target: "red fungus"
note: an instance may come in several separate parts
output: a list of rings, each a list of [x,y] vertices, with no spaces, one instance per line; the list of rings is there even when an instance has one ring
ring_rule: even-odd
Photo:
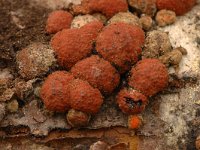
[[[43,85],[41,89],[41,97],[47,109],[53,111],[63,112],[69,109],[70,107],[69,89],[68,86],[69,82],[75,78],[69,73],[65,71],[56,71],[48,76]]]
[[[87,82],[79,79],[75,79],[70,83],[69,88],[70,94],[69,92],[70,98],[70,105],[73,109],[77,110],[90,114],[94,114],[98,112],[103,102],[103,98],[99,90],[95,88],[94,88]]]
[[[79,78],[83,80],[88,81],[93,87],[98,88],[101,92],[105,93],[109,93],[109,94],[118,86],[119,82],[120,76],[116,69],[108,62],[96,55],[94,55],[92,56],[87,58],[80,61],[81,62],[76,63],[74,67],[72,67],[71,71],[74,76],[74,77]]]
[[[95,0],[90,0],[89,5],[90,10],[93,12],[100,12],[106,16],[106,17],[110,18],[116,14],[116,13],[120,12],[124,12],[128,11],[128,5],[126,1],[127,0],[97,0],[99,1]]]
[[[118,93],[117,98],[117,102],[119,106],[119,107],[122,111],[123,112],[128,114],[132,114],[141,113],[145,108],[148,102],[148,101],[147,97],[142,94],[141,93],[131,89],[123,89]]]
[[[130,117],[129,115],[128,122],[128,127],[131,129],[136,129],[140,128],[140,127],[142,124],[142,120],[139,116],[135,115],[131,115]]]
[[[58,31],[62,31],[61,30],[70,28],[70,27],[73,17],[69,12],[61,10],[56,10],[58,11],[54,11],[51,13],[50,14],[47,20],[46,29],[47,32],[50,33],[57,33]]]
[[[143,30],[140,27],[131,25],[124,23],[121,22],[117,23],[111,24],[104,28],[97,38],[96,45],[96,49],[97,51],[103,58],[116,66],[120,73],[124,73],[126,71],[130,69],[131,65],[132,65],[136,62],[137,62],[139,54],[141,53],[141,48],[144,43],[145,37]]]
[[[62,30],[62,31],[55,34],[51,41],[51,45],[55,51],[58,58],[58,63],[62,66],[68,69],[69,69],[80,60],[84,58],[91,53],[93,46],[93,42],[95,41],[96,37],[103,26],[104,25],[100,22],[93,22],[91,23],[86,25],[79,29],[74,29]]]
[[[103,27],[103,23],[99,21],[94,21],[92,22],[91,22],[87,24],[80,28],[81,31],[83,35],[91,40],[92,40],[93,43],[96,39],[99,33],[99,31],[100,33]]]
[[[75,5],[72,6],[73,13],[76,15],[81,14],[87,14],[91,13],[91,9],[89,8],[89,4],[90,0],[81,0],[81,4]]]
[[[168,84],[168,80],[169,76],[168,75],[168,71],[164,64],[163,64],[157,59],[145,59],[138,62],[135,67],[133,67],[130,73],[131,73],[131,75],[129,79],[129,85],[142,93],[147,96],[151,96],[161,91],[165,88],[166,88]]]
[[[126,0],[94,0],[82,0],[81,4],[73,6],[72,8],[74,13],[77,14],[89,14],[99,12],[103,14],[108,18],[110,18],[116,14],[116,13],[120,12],[124,12],[128,11],[128,5]]]
[[[156,5],[157,3],[157,7],[160,11],[162,9],[166,9],[174,11],[176,14],[177,15],[182,15],[186,13],[190,10],[191,10],[194,5],[196,4],[196,0],[157,0]]]

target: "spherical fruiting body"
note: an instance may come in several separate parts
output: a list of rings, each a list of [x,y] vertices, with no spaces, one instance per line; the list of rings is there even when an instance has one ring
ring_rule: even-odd
[[[62,31],[55,34],[51,41],[51,45],[55,51],[55,53],[56,53],[59,65],[60,65],[68,69],[70,69],[75,63],[84,58],[91,53],[93,47],[93,43],[95,40],[97,35],[100,31],[103,26],[104,25],[100,22],[93,22],[86,25],[79,29],[74,29],[62,30]]]
[[[153,22],[152,18],[149,16],[143,15],[145,16],[141,16],[141,19],[140,17],[139,21],[143,29],[146,31],[150,30],[152,28]]]
[[[99,54],[106,60],[108,61],[116,67],[120,73],[124,73],[126,71],[130,69],[131,65],[138,61],[138,57],[141,53],[141,48],[144,42],[144,33],[142,29],[140,27],[127,24],[120,22],[118,23],[111,24],[104,28],[102,32],[98,35],[96,43],[96,49]]]
[[[70,27],[73,17],[69,12],[61,10],[56,10],[58,11],[53,11],[53,12],[49,14],[49,16],[47,20],[46,27],[46,31],[49,33],[57,33],[58,31],[62,31],[61,30],[70,28]]]
[[[176,16],[175,12],[174,12],[170,10],[161,10],[157,12],[156,17],[157,18],[155,18],[158,25],[159,26],[163,27],[167,25],[173,24],[176,20]]]
[[[142,120],[140,116],[136,115],[130,115],[128,118],[128,125],[129,129],[139,129],[140,128],[142,124]]]
[[[186,13],[190,10],[192,9],[192,7],[196,4],[196,0],[157,0],[156,3],[157,7],[159,10],[164,9],[171,10],[175,12],[177,16],[178,15],[182,15]]]
[[[91,11],[89,7],[89,4],[90,0],[81,0],[81,4],[75,5],[72,6],[73,13],[76,15],[83,14],[87,14],[91,13]]]
[[[130,72],[130,76],[128,84],[133,88],[139,91],[145,95],[148,96],[152,96],[166,88],[168,84],[168,77],[169,79],[168,71],[164,64],[163,64],[157,59],[143,59],[137,63],[135,67],[132,68]]]
[[[74,17],[74,18],[71,24],[71,28],[80,28],[85,25],[89,23],[94,21],[98,21],[98,19],[97,19],[93,16],[88,14],[86,15],[81,15]]]
[[[135,15],[129,12],[120,12],[118,13],[111,18],[108,22],[108,24],[116,23],[118,22],[122,22],[132,25],[136,25],[140,27],[141,27],[141,25],[139,21],[139,18]]]
[[[92,45],[94,42],[95,42],[98,35],[101,31],[103,27],[104,27],[102,22],[98,21],[94,21],[92,22],[91,22],[85,25],[81,28],[79,29],[81,29],[81,33],[79,34],[83,34],[86,39],[87,37],[90,41]]]
[[[145,108],[148,103],[148,100],[146,96],[139,92],[132,89],[122,89],[118,94],[116,99],[120,109],[121,109],[123,113],[130,114],[132,114],[141,113]]]
[[[72,109],[70,109],[67,114],[66,117],[69,124],[73,127],[79,127],[84,126],[88,124],[90,119],[90,115],[87,114],[83,112]]]
[[[63,112],[69,109],[70,107],[70,103],[69,90],[68,86],[70,81],[74,79],[73,75],[65,71],[57,71],[49,75],[42,86],[40,93],[42,101],[44,102],[44,104],[48,110],[60,112]]]
[[[99,12],[106,16],[107,18],[111,18],[113,16],[117,13],[120,12],[124,12],[128,11],[128,5],[126,1],[126,0],[94,0],[83,0],[80,5],[73,6],[73,12],[76,14],[85,14],[99,13]]]
[[[94,0],[90,0],[89,5],[89,9],[90,7],[91,12],[100,12],[106,16],[108,18],[110,18],[116,14],[116,13],[121,12],[126,12],[128,9],[128,5],[126,1],[127,0],[97,0],[99,1]]]
[[[171,51],[172,50],[172,46],[169,38],[167,33],[161,31],[155,30],[148,32],[147,35],[142,53],[142,57],[145,58],[158,58],[158,57],[163,55]]]
[[[74,76],[75,77],[89,82],[93,87],[97,88],[102,92],[108,94],[109,94],[118,86],[120,78],[120,76],[117,70],[108,62],[96,55],[94,55],[92,56],[82,60],[77,63],[72,67],[71,71]]]
[[[74,79],[69,85],[70,104],[71,108],[90,114],[94,114],[98,112],[103,102],[103,98],[99,90],[95,88],[93,88],[88,82],[78,79]]]
[[[56,60],[54,55],[54,51],[50,48],[50,46],[42,44],[43,43],[34,43],[19,51],[17,52],[16,57],[16,61],[18,65],[19,70],[19,74],[24,78],[28,79],[32,79],[36,77],[40,77],[48,72],[51,67],[55,64]]]

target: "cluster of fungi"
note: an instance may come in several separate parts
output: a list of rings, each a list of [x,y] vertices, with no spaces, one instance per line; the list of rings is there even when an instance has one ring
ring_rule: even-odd
[[[110,96],[117,87],[116,102],[123,113],[127,114],[131,116],[129,120],[130,128],[138,128],[141,124],[140,118],[136,116],[143,111],[149,102],[148,98],[167,88],[169,76],[167,67],[158,59],[154,58],[141,58],[143,51],[145,40],[145,23],[143,28],[136,24],[131,24],[118,20],[108,24],[99,20],[90,22],[78,28],[70,28],[73,19],[73,15],[100,13],[104,15],[107,20],[119,13],[128,11],[128,2],[125,0],[83,0],[81,4],[73,6],[71,12],[61,10],[57,10],[51,13],[47,21],[46,30],[49,34],[54,34],[50,42],[50,44],[56,54],[58,63],[64,70],[60,71],[56,71],[49,75],[45,81],[41,89],[41,97],[44,103],[45,107],[49,110],[57,112],[67,112],[67,117],[68,123],[74,127],[86,125],[90,119],[90,116],[98,113],[104,101],[104,97]],[[195,0],[146,0],[144,12],[134,13],[137,15],[141,15],[140,13],[145,13],[151,17],[154,17],[155,13],[154,7],[159,10],[165,9],[174,11],[178,15],[182,15],[191,9],[195,5]],[[128,84],[124,87],[120,78],[126,74],[128,74],[126,80]],[[129,5],[135,3],[139,6],[144,5],[143,2],[130,0]]]

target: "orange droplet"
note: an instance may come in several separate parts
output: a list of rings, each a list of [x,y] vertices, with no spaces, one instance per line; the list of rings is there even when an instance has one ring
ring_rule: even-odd
[[[128,125],[129,128],[132,129],[137,129],[141,126],[142,122],[141,118],[139,116],[133,115],[134,116],[129,116]]]

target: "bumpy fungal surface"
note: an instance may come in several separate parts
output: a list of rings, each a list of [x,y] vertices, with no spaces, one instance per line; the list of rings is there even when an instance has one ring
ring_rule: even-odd
[[[171,10],[175,12],[177,16],[178,15],[182,15],[186,13],[190,10],[192,9],[192,7],[196,4],[196,0],[157,0],[156,3],[157,7],[159,10],[164,9]]]
[[[148,103],[148,100],[146,96],[145,96],[141,93],[137,91],[130,89],[122,89],[118,94],[116,99],[120,109],[121,109],[123,113],[130,114],[134,114],[141,113],[145,108]]]
[[[176,16],[175,12],[174,12],[170,10],[162,10],[158,11],[158,13],[156,14],[156,18],[155,18],[158,25],[159,26],[163,27],[167,25],[173,24],[176,20]]]
[[[44,104],[48,110],[60,112],[63,112],[69,109],[70,107],[70,103],[69,90],[68,86],[70,81],[74,80],[74,76],[69,73],[65,71],[56,71],[48,76],[43,85],[40,92],[41,98],[43,100]]]
[[[145,58],[158,58],[158,57],[163,55],[171,51],[172,50],[172,46],[169,38],[167,33],[161,31],[155,30],[148,32],[147,35],[142,53],[142,57]]]
[[[80,111],[74,110],[75,109],[70,109],[67,114],[66,117],[69,124],[73,127],[78,127],[85,126],[89,123],[90,117],[91,116],[87,114]]]
[[[103,98],[99,90],[95,88],[93,88],[88,82],[78,79],[76,79],[72,81],[69,86],[70,104],[71,108],[90,114],[94,114],[98,112],[103,102]]]
[[[124,73],[126,71],[130,69],[131,65],[138,61],[138,57],[141,53],[141,48],[144,42],[144,38],[145,38],[143,30],[140,27],[127,24],[120,22],[118,23],[111,24],[107,26],[106,26],[97,38],[96,45],[96,49],[99,54],[106,60],[113,64],[117,68],[120,73]]]
[[[144,15],[140,17],[139,21],[142,27],[145,31],[147,31],[151,29],[153,25],[153,21],[151,17],[146,15]]]
[[[157,59],[143,59],[137,63],[135,67],[132,68],[130,72],[130,76],[128,84],[135,89],[139,91],[145,95],[146,96],[152,96],[166,88],[168,84],[168,77],[169,79],[168,71],[164,64],[163,64]]]
[[[100,31],[103,26],[104,25],[100,22],[92,22],[88,24],[79,29],[65,29],[55,34],[51,41],[51,45],[55,51],[56,54],[58,59],[58,63],[62,66],[68,69],[70,69],[75,63],[84,58],[91,53],[93,46],[93,42],[95,41],[96,37]]]
[[[61,30],[70,28],[70,27],[73,17],[69,12],[61,10],[56,10],[58,11],[54,11],[51,13],[50,14],[47,21],[46,27],[46,31],[49,33],[57,33],[58,31],[62,31]]]
[[[128,5],[126,1],[127,0],[97,0],[99,1],[95,0],[90,0],[89,5],[90,10],[93,12],[100,12],[105,15],[105,16],[109,18],[115,15],[116,13],[120,12],[124,12],[128,10]]]
[[[139,21],[139,18],[135,15],[129,12],[120,12],[118,13],[111,18],[108,22],[108,24],[116,23],[118,22],[122,22],[132,25],[136,25],[140,27],[141,27],[141,25]]]
[[[72,8],[74,14],[76,15],[83,14],[87,14],[91,13],[91,11],[89,7],[89,4],[90,0],[82,0],[81,3],[82,4],[77,5],[73,5]]]
[[[59,65],[64,67],[68,69],[72,67],[76,62],[85,57],[89,54],[91,53],[92,46],[90,42],[82,35],[80,33],[78,30],[79,29],[71,29],[69,30],[63,30],[54,35],[51,41],[51,45],[52,47],[55,51]]]
[[[76,63],[74,67],[72,67],[71,71],[74,76],[74,77],[79,78],[83,80],[88,81],[93,87],[98,88],[101,92],[109,94],[110,93],[118,86],[120,78],[120,76],[116,69],[108,62],[96,55],[94,55],[92,56],[82,60],[77,63]]]
[[[40,77],[48,72],[51,67],[55,64],[56,60],[54,56],[54,52],[50,47],[49,45],[45,45],[41,43],[34,43],[25,48],[20,51],[18,51],[16,57],[16,61],[18,65],[19,70],[19,74],[24,78],[28,79],[32,79],[36,77]]]
[[[103,27],[104,27],[102,22],[98,21],[94,21],[94,22],[89,23],[85,25],[81,28],[81,34],[82,34],[89,39],[90,39],[92,44],[95,42],[98,35],[101,31]]]
[[[94,21],[98,21],[98,19],[91,15],[87,14],[88,15],[81,15],[74,17],[74,18],[71,24],[71,28],[80,28],[85,25],[89,23]]]
[[[128,11],[128,5],[126,1],[126,0],[94,0],[83,0],[80,5],[73,6],[73,12],[76,14],[86,14],[99,13],[99,12],[106,16],[107,18],[111,18],[113,16],[117,13],[120,12],[124,12]]]

